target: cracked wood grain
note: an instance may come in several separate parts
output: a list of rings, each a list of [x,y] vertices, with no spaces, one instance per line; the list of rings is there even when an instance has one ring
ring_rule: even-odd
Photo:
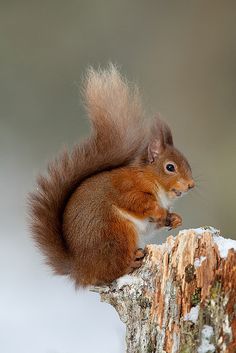
[[[229,241],[219,236],[219,232],[210,226],[201,228],[182,231],[176,237],[170,236],[163,245],[149,245],[145,248],[147,253],[141,268],[126,276],[122,277],[108,286],[92,288],[92,290],[99,292],[102,300],[112,305],[117,311],[121,320],[126,324],[126,339],[127,353],[205,353],[209,352],[230,353],[236,353],[236,241]]]

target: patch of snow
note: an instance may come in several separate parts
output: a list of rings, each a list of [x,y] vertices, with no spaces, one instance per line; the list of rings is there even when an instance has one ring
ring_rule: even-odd
[[[194,262],[194,266],[195,268],[199,268],[204,260],[206,259],[206,256],[201,256],[200,258],[196,258]]]
[[[184,317],[184,321],[191,321],[195,324],[197,322],[199,314],[199,305],[192,307],[189,313],[187,313]]]
[[[178,233],[183,234],[185,234],[189,232],[190,231],[191,231],[198,235],[200,239],[200,237],[206,232],[209,232],[213,234],[214,235],[219,235],[220,233],[221,232],[217,229],[213,227],[209,226],[204,226],[206,227],[193,228],[187,229],[183,229]]]
[[[200,236],[206,232],[208,231],[209,232],[215,235],[221,234],[220,233],[220,231],[215,228],[211,226],[205,226],[196,228],[188,229],[184,229],[179,232],[184,234],[189,231],[193,231],[195,233]]]
[[[203,228],[205,227],[200,227],[198,228],[192,229],[192,232],[193,230],[196,234],[201,235],[207,230]]]
[[[220,253],[221,258],[226,258],[230,249],[234,249],[236,252],[236,241],[231,239],[224,238],[218,235],[214,235],[214,241],[218,248]]]
[[[125,275],[121,277],[116,280],[117,288],[120,289],[124,286],[128,285],[130,286],[134,284],[138,284],[140,283],[140,279],[138,277],[131,275]]]
[[[204,325],[202,331],[201,344],[198,348],[197,352],[200,353],[211,353],[215,352],[215,346],[211,343],[210,342],[211,337],[213,336],[214,332],[212,327],[207,325]]]
[[[196,234],[201,235],[208,231],[209,232],[214,234],[218,234],[221,232],[215,228],[211,226],[202,226],[204,227],[200,227],[198,228],[192,229]]]

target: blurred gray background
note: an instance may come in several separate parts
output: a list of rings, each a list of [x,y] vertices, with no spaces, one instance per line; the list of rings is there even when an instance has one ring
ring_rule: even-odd
[[[147,112],[150,117],[159,110],[172,127],[176,144],[186,155],[191,163],[198,185],[197,189],[176,204],[176,209],[184,218],[184,228],[211,225],[221,229],[222,234],[235,239],[236,116],[236,1],[194,1],[124,1],[83,1],[79,0],[59,1],[52,0],[32,1],[0,0],[0,184],[1,206],[0,255],[0,353],[124,353],[124,328],[113,308],[99,302],[98,295],[86,291],[76,292],[71,284],[62,278],[52,276],[50,270],[44,265],[41,255],[34,247],[27,228],[26,215],[26,194],[33,189],[36,175],[44,170],[48,161],[54,157],[64,144],[71,146],[89,131],[87,122],[79,98],[79,87],[82,74],[88,65],[103,66],[110,60],[120,65],[122,72],[141,86]],[[166,234],[158,236],[162,241]]]

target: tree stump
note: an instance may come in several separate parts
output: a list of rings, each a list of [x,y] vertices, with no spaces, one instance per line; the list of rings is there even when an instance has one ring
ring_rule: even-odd
[[[102,300],[112,305],[117,311],[121,319],[126,325],[126,335],[127,353],[209,353],[213,352],[236,353],[236,241],[225,239],[219,235],[219,231],[211,227],[205,227],[181,231],[176,237],[170,236],[163,245],[147,245],[146,254],[142,267],[131,274],[122,277],[108,286],[92,288],[99,292]]]

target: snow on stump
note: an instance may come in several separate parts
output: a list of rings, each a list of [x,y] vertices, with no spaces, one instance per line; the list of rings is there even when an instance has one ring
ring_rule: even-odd
[[[163,245],[150,245],[146,247],[146,255],[142,267],[129,275],[122,277],[109,286],[93,288],[101,294],[101,300],[110,303],[117,311],[121,319],[126,325],[126,335],[127,353],[209,353],[213,352],[236,353],[236,241],[225,239],[219,235],[219,231],[211,227],[185,230],[180,232],[177,237],[170,236]]]

